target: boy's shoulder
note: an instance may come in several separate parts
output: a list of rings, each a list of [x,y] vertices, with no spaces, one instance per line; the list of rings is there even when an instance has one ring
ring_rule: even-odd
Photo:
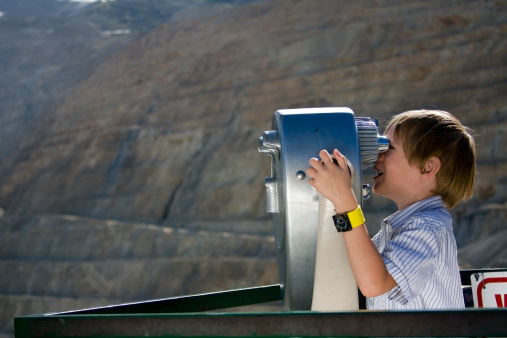
[[[432,228],[436,230],[444,227],[452,230],[452,217],[449,212],[445,207],[440,196],[434,196],[434,197],[415,203],[404,210],[398,213],[393,221],[398,224],[394,227],[401,231],[406,230],[422,228],[428,229]]]
[[[423,228],[421,227],[439,229],[443,227],[452,227],[452,217],[447,209],[443,209],[433,210],[427,210],[418,212],[413,214],[408,218],[407,218],[405,223],[405,227],[410,227]]]

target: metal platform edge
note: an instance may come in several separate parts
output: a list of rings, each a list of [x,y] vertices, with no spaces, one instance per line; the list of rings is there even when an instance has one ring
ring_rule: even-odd
[[[394,337],[426,336],[436,337],[455,336],[503,337],[507,336],[507,309],[465,309],[464,310],[410,311],[364,311],[335,313],[319,312],[230,313],[181,313],[173,314],[65,315],[36,316],[15,318],[15,337],[201,337],[345,337],[369,337],[373,336]]]

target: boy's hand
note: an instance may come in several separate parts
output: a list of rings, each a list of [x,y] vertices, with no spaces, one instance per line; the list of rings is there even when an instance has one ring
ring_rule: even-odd
[[[309,184],[313,187],[325,197],[332,202],[337,213],[343,213],[355,210],[358,204],[352,189],[350,172],[347,163],[346,159],[336,148],[333,153],[337,162],[335,163],[329,153],[325,150],[320,151],[319,155],[321,159],[313,158],[309,161],[311,168],[308,168],[306,172],[310,177]]]

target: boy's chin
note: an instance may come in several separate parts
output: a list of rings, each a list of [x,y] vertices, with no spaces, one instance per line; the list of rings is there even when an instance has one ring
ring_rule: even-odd
[[[380,187],[378,186],[380,185],[374,184],[371,190],[374,194],[380,196],[385,197],[387,196],[384,196],[382,192],[382,188]]]

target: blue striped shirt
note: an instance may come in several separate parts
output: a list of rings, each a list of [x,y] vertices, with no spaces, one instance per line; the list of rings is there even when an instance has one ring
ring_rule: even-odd
[[[464,303],[457,259],[457,248],[452,228],[452,217],[444,205],[440,196],[435,196],[415,203],[385,219],[382,223],[380,231],[372,240],[382,256],[388,271],[398,284],[394,288],[382,295],[367,299],[367,308],[380,310],[397,309],[429,309],[464,308]]]

